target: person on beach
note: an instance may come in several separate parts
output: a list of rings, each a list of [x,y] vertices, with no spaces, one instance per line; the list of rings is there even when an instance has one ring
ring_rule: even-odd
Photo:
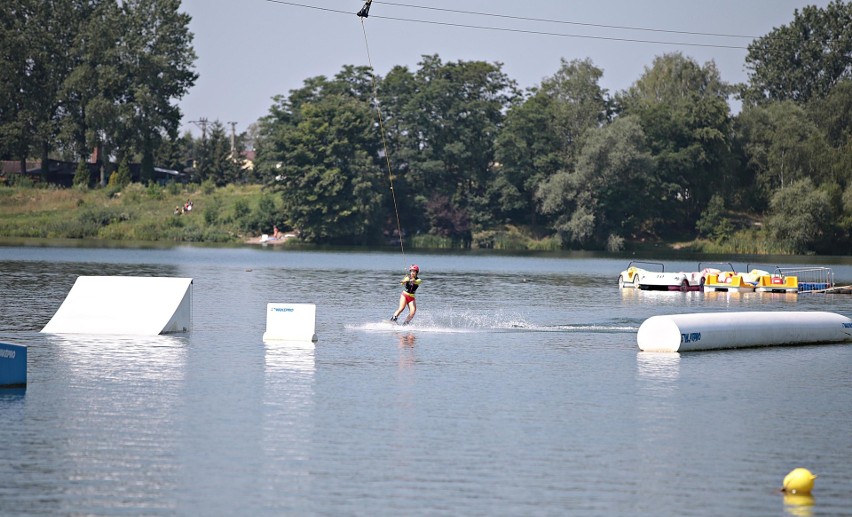
[[[399,307],[390,319],[391,322],[396,322],[399,316],[407,306],[409,310],[408,316],[403,323],[403,325],[409,324],[416,312],[415,292],[420,285],[422,281],[419,275],[419,267],[413,264],[409,269],[409,274],[403,278],[400,282],[404,287],[404,289],[400,296]]]

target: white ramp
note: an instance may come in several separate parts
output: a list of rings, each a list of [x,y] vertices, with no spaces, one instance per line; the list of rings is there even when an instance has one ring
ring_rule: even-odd
[[[191,331],[192,278],[108,276],[80,276],[59,309],[41,332],[59,334],[65,333],[135,335],[157,335],[167,333]]]
[[[263,336],[263,341],[283,341],[309,343],[318,341],[315,331],[316,321],[316,304],[285,303],[267,303],[266,331]]]

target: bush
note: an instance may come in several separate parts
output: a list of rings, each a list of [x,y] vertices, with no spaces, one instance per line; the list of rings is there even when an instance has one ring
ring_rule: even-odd
[[[203,212],[203,217],[205,222],[208,226],[213,225],[217,222],[218,218],[218,206],[215,206],[211,205],[206,206]]]
[[[216,189],[216,184],[212,179],[208,179],[202,182],[201,187],[202,193],[206,195],[210,195],[214,193]]]
[[[508,226],[503,230],[486,230],[474,233],[472,237],[472,248],[503,250],[526,250],[529,246],[530,238],[524,235],[515,226]]]
[[[181,189],[178,183],[174,181],[169,181],[166,186],[166,192],[172,196],[176,196],[181,193]]]
[[[155,182],[151,181],[148,185],[146,190],[146,194],[150,199],[159,200],[164,199],[163,189]]]
[[[56,233],[52,235],[60,235],[66,238],[78,239],[87,238],[92,238],[98,235],[98,233],[101,227],[92,221],[72,221],[74,220],[61,223],[55,227]]]
[[[106,226],[110,224],[114,221],[125,219],[128,217],[126,216],[121,216],[116,210],[105,207],[89,207],[79,212],[78,219],[81,223],[91,223],[100,226]]]
[[[812,252],[815,244],[825,235],[830,232],[832,220],[828,193],[816,188],[811,179],[807,178],[795,182],[789,187],[779,190],[773,195],[770,205],[770,216],[767,222],[767,229],[772,238],[781,243],[791,252],[801,254]]]
[[[90,185],[90,176],[89,172],[88,167],[85,161],[81,160],[78,162],[72,182],[74,187],[80,190],[87,190]]]
[[[233,219],[238,223],[244,220],[252,212],[247,201],[243,199],[237,199],[234,205],[234,215]]]
[[[235,221],[240,229],[244,231],[262,233],[272,231],[273,226],[278,225],[280,228],[284,226],[283,218],[279,213],[274,198],[268,194],[264,194],[259,199],[258,204],[251,213]]]
[[[562,249],[560,240],[556,237],[547,237],[537,240],[531,240],[527,248],[532,251],[557,251]]]
[[[110,174],[108,182],[108,186],[122,189],[131,183],[131,176],[129,166],[125,157],[121,162],[117,170]]]
[[[11,187],[24,188],[34,188],[35,184],[31,177],[21,174],[10,174],[8,177],[8,182]]]
[[[613,253],[622,251],[624,248],[624,238],[620,236],[614,234],[610,234],[608,238],[606,246],[606,250]]]
[[[696,230],[702,235],[717,241],[722,241],[730,238],[733,234],[735,229],[733,223],[725,215],[726,211],[724,198],[718,194],[714,194],[711,198],[706,209],[702,213],[696,224]]]
[[[142,198],[143,193],[146,189],[140,184],[136,183],[134,184],[129,184],[121,190],[123,197],[124,201],[131,203],[138,203]]]
[[[420,235],[416,235],[410,239],[411,247],[416,248],[451,249],[453,246],[453,242],[451,238],[427,234]]]

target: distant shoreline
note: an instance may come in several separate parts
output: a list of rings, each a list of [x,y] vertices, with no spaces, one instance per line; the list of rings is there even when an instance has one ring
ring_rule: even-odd
[[[292,234],[286,234],[282,237],[278,238],[270,237],[267,235],[263,235],[256,237],[252,237],[243,241],[245,244],[258,245],[280,245],[285,243],[296,238],[296,236]]]

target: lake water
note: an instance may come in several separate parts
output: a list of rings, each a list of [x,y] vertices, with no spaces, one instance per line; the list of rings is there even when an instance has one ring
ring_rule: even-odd
[[[0,246],[0,341],[29,345],[28,389],[0,391],[0,515],[851,515],[852,506],[852,345],[828,345],[671,354],[640,353],[635,340],[638,328],[649,316],[682,312],[824,310],[852,316],[852,295],[783,295],[619,290],[615,281],[629,259],[585,254],[546,256],[295,251],[260,248],[95,249]],[[140,338],[40,334],[80,274],[193,277],[193,330],[187,334]],[[262,343],[268,302],[316,303],[317,346],[297,348]],[[391,328],[384,322],[396,307],[403,270],[414,261],[422,267],[417,316],[412,328]],[[785,498],[778,490],[786,473],[801,465],[819,474],[812,498]],[[852,284],[852,264],[846,259],[820,259],[832,264],[839,284]],[[697,262],[667,262],[667,270],[695,270]]]

